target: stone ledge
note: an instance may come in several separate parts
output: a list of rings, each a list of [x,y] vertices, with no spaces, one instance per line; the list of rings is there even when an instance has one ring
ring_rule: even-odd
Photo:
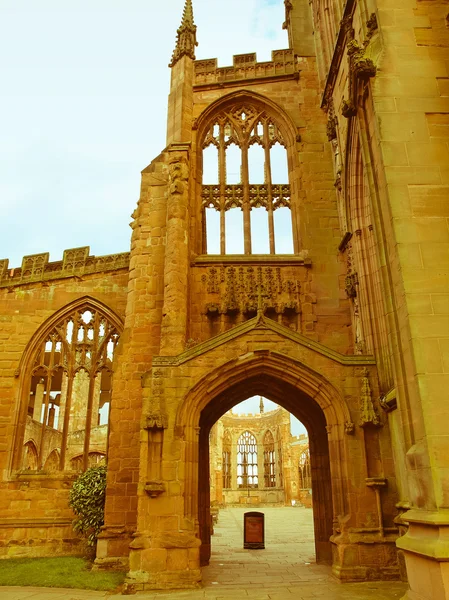
[[[277,254],[279,255],[263,254],[239,255],[240,254],[217,255],[200,255],[194,258],[191,263],[192,266],[206,265],[249,264],[268,266],[271,264],[291,266],[303,265],[307,267],[312,267],[312,262],[306,249],[297,254]]]
[[[0,528],[30,528],[53,527],[61,527],[72,526],[73,521],[72,519],[56,518],[38,518],[34,519],[0,519]]]

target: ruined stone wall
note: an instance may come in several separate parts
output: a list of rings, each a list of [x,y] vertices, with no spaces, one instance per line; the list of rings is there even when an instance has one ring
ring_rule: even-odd
[[[329,136],[341,166],[336,176],[342,226],[352,235],[342,247],[348,258],[348,286],[361,315],[366,341],[376,355],[384,407],[388,411],[400,497],[398,522],[404,530],[400,515],[412,506],[405,521],[412,524],[410,531],[397,545],[404,550],[408,565],[412,594],[424,598],[448,596],[443,590],[445,577],[437,562],[425,563],[430,551],[423,540],[436,528],[434,511],[444,511],[447,504],[447,434],[442,425],[446,410],[441,403],[441,392],[448,382],[449,240],[447,214],[449,151],[447,134],[449,117],[447,60],[449,56],[448,10],[446,2],[406,1],[334,4],[337,19],[333,26],[325,25],[321,3],[314,2],[314,18],[321,56],[323,104],[329,118]],[[429,563],[432,569],[432,585],[424,584]],[[331,29],[337,42],[332,44]]]
[[[289,455],[291,434],[290,429],[290,417],[286,410],[281,408],[261,414],[238,414],[226,413],[211,430],[210,455],[211,481],[222,475],[222,459],[221,450],[223,443],[223,436],[225,432],[231,439],[231,488],[221,490],[223,504],[284,505],[288,496],[284,491],[286,475],[290,474]],[[237,446],[239,438],[246,431],[250,432],[255,437],[257,444],[258,466],[258,487],[250,490],[238,488],[237,479]],[[264,437],[267,432],[271,432],[274,440],[276,485],[268,488],[265,484],[264,445]],[[211,501],[213,496],[213,484],[211,484]]]
[[[127,267],[128,255],[117,255],[113,257],[89,257],[88,248],[80,264],[70,263],[68,259],[74,251],[66,251],[62,262],[48,264],[48,255],[38,255],[38,260],[25,257],[21,269],[5,270],[0,279],[0,308],[1,320],[0,343],[0,461],[1,468],[0,497],[0,530],[2,537],[0,548],[1,555],[50,555],[56,552],[72,553],[78,551],[78,539],[74,536],[71,525],[73,515],[67,504],[69,488],[74,474],[12,471],[13,460],[20,462],[22,440],[17,437],[20,410],[28,405],[27,391],[29,384],[27,377],[30,367],[24,359],[30,341],[52,316],[75,301],[85,297],[95,299],[122,319],[125,312],[128,272]],[[42,426],[36,422],[34,428],[30,425],[29,433],[38,434]],[[46,437],[47,451],[51,451],[52,435]],[[60,432],[53,433],[60,438]],[[40,265],[33,268],[30,264]]]

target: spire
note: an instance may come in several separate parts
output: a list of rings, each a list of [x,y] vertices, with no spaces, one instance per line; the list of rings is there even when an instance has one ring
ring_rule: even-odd
[[[261,395],[260,399],[260,403],[259,410],[260,414],[263,414],[264,412],[264,405],[263,398]]]
[[[196,31],[197,27],[194,23],[193,13],[192,0],[186,0],[185,3],[181,24],[177,31],[177,35],[176,44],[169,67],[173,67],[182,56],[187,56],[194,60],[195,60],[195,48],[198,44],[196,38]]]

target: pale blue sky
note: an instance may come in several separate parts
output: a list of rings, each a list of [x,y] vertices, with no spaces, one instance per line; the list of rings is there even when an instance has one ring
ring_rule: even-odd
[[[169,88],[169,63],[182,13],[184,0],[24,0],[0,0],[0,74],[2,85],[0,103],[0,258],[10,258],[10,267],[20,266],[23,255],[49,251],[51,260],[59,260],[65,248],[90,245],[92,254],[99,255],[129,250],[130,229],[128,225],[139,194],[140,172],[165,146],[166,107]],[[258,60],[270,60],[271,50],[288,47],[286,32],[282,30],[284,7],[282,0],[193,0],[198,34],[197,58],[218,57],[220,65],[232,64],[232,54],[257,51]]]

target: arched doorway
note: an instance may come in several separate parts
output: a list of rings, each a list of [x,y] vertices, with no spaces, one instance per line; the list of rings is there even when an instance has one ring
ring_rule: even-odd
[[[312,486],[314,501],[314,521],[316,556],[317,562],[331,564],[332,554],[330,538],[333,532],[334,515],[331,484],[331,473],[327,424],[324,412],[317,401],[290,382],[273,376],[267,372],[250,375],[237,383],[232,384],[225,390],[218,394],[202,409],[199,421],[198,504],[198,517],[201,540],[201,565],[207,565],[210,557],[211,547],[209,465],[209,436],[211,428],[222,415],[250,395],[263,394],[287,410],[302,422],[308,430],[310,443]]]

